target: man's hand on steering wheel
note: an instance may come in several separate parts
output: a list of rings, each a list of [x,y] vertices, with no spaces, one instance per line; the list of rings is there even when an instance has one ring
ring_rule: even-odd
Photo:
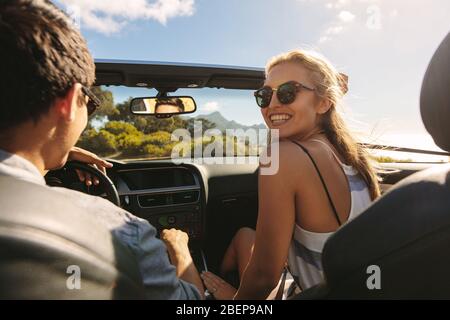
[[[62,168],[51,170],[46,175],[46,181],[48,186],[55,187],[63,187],[86,193],[95,196],[99,196],[104,198],[116,205],[120,207],[120,198],[117,189],[112,181],[106,174],[106,169],[110,168],[114,165],[100,158],[95,154],[81,148],[75,147],[70,150],[66,164]]]
[[[106,169],[110,168],[114,165],[102,159],[93,153],[78,147],[74,147],[69,151],[68,161],[72,161],[74,160],[82,162],[90,165],[96,168],[102,172],[106,175]],[[91,186],[92,184],[96,185],[100,184],[98,178],[92,177],[89,173],[76,169],[76,172],[80,180],[85,182],[86,186]]]

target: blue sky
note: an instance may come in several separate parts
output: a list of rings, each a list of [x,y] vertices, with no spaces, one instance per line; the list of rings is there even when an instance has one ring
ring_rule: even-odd
[[[271,56],[295,48],[313,49],[324,55],[342,71],[349,75],[350,89],[346,99],[347,107],[344,111],[352,127],[361,132],[367,141],[422,148],[435,148],[421,123],[418,104],[421,81],[428,62],[439,43],[450,30],[450,1],[446,0],[226,0],[98,0],[57,0],[56,4],[74,14],[95,58],[146,60],[203,63],[263,67]],[[198,98],[201,111],[218,110],[228,118],[247,124],[262,122],[262,117],[250,97],[245,107],[238,110],[234,100],[224,101],[207,96]],[[236,99],[243,98],[243,93],[236,94]]]

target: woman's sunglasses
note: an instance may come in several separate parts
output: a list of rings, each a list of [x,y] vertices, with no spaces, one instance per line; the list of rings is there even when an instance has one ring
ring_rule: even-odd
[[[87,103],[87,108],[88,116],[91,116],[97,109],[100,105],[100,101],[88,87],[82,86],[81,91],[82,89],[83,94],[89,98],[88,102]]]
[[[315,89],[306,86],[302,84],[295,81],[290,81],[280,85],[278,88],[273,89],[269,86],[265,86],[261,88],[254,92],[254,96],[259,107],[264,108],[269,107],[272,97],[274,91],[276,92],[279,102],[283,104],[290,104],[294,102],[297,94],[300,90],[305,89],[309,91],[315,91]]]

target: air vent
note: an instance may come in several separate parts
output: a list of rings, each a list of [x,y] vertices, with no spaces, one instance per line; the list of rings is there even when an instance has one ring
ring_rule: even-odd
[[[138,196],[138,200],[141,207],[146,207],[144,208],[152,207],[167,206],[180,205],[198,202],[199,200],[199,191],[186,191],[184,192],[170,193],[158,194],[146,195]]]
[[[185,204],[190,203],[197,202],[199,198],[199,191],[189,191],[185,192],[181,192],[173,194],[173,198],[174,204]]]
[[[151,195],[139,196],[138,199],[139,203],[141,207],[154,207],[159,206],[168,205],[169,199],[168,194],[153,194],[155,195]]]

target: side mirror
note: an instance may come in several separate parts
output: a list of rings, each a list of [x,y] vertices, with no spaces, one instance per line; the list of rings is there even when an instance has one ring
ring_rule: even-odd
[[[131,113],[135,115],[152,115],[164,118],[169,117],[173,115],[184,114],[192,113],[196,111],[197,107],[195,101],[192,97],[184,96],[175,96],[171,97],[154,97],[136,98],[132,99],[131,104]]]

